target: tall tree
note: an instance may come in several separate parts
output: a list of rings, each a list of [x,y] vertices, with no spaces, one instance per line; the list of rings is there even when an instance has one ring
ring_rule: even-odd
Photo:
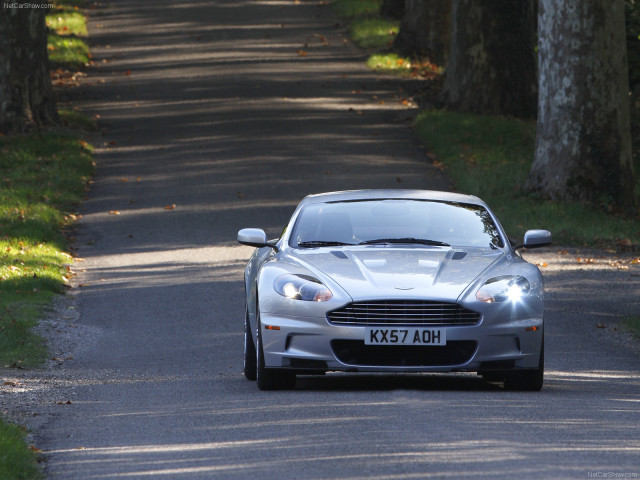
[[[535,42],[535,0],[453,0],[451,42],[449,58],[443,90],[443,100],[452,110],[497,114],[505,114],[526,118],[535,116],[537,97]]]
[[[33,126],[37,127],[59,123],[54,96],[49,75],[45,18],[45,10],[37,8],[10,8],[5,5],[0,16],[0,132],[21,131]]]
[[[405,7],[399,31],[394,42],[394,49],[408,55],[416,55],[429,58],[431,62],[441,66],[445,66],[449,51],[451,16],[451,0],[405,0]]]
[[[539,15],[539,105],[535,157],[528,180],[529,187],[553,198],[566,198],[607,204],[626,210],[633,208],[635,200],[631,147],[626,45],[625,36],[625,0],[541,0]]]

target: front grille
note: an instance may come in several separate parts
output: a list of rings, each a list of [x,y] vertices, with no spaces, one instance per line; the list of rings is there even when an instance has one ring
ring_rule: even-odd
[[[360,340],[332,340],[331,347],[338,360],[348,365],[365,366],[415,367],[442,366],[454,366],[466,364],[475,353],[477,346],[477,341],[450,341],[444,346],[395,346],[366,345]]]
[[[474,312],[454,303],[449,303],[414,300],[388,300],[386,301],[373,301],[352,303],[337,310],[328,313],[328,319],[332,324],[359,326],[375,325],[432,326],[465,325],[474,325],[478,323],[481,317],[480,313]]]

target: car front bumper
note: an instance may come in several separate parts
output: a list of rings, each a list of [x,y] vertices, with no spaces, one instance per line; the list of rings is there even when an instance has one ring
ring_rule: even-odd
[[[523,317],[494,319],[490,322],[483,318],[477,325],[465,326],[437,326],[428,328],[446,329],[446,346],[364,345],[365,326],[347,326],[331,324],[325,317],[291,317],[261,312],[262,342],[266,367],[293,369],[302,373],[306,371],[432,372],[471,371],[483,372],[538,368],[543,338],[543,314]]]

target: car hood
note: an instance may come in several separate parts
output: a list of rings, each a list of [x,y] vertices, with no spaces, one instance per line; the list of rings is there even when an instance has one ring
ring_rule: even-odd
[[[485,270],[502,256],[503,252],[497,250],[481,249],[422,248],[386,246],[368,246],[351,248],[295,250],[292,256],[327,275],[348,293],[354,301],[377,299],[430,299],[455,301],[471,283]]]

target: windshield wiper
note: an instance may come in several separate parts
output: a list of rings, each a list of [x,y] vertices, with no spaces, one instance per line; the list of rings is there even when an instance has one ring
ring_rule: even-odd
[[[419,244],[433,246],[441,246],[446,247],[451,246],[447,243],[429,239],[409,238],[384,238],[382,239],[377,239],[360,242],[359,245],[380,244]]]
[[[298,247],[306,248],[321,247],[332,246],[336,246],[355,245],[353,244],[336,241],[304,241],[298,243]]]

